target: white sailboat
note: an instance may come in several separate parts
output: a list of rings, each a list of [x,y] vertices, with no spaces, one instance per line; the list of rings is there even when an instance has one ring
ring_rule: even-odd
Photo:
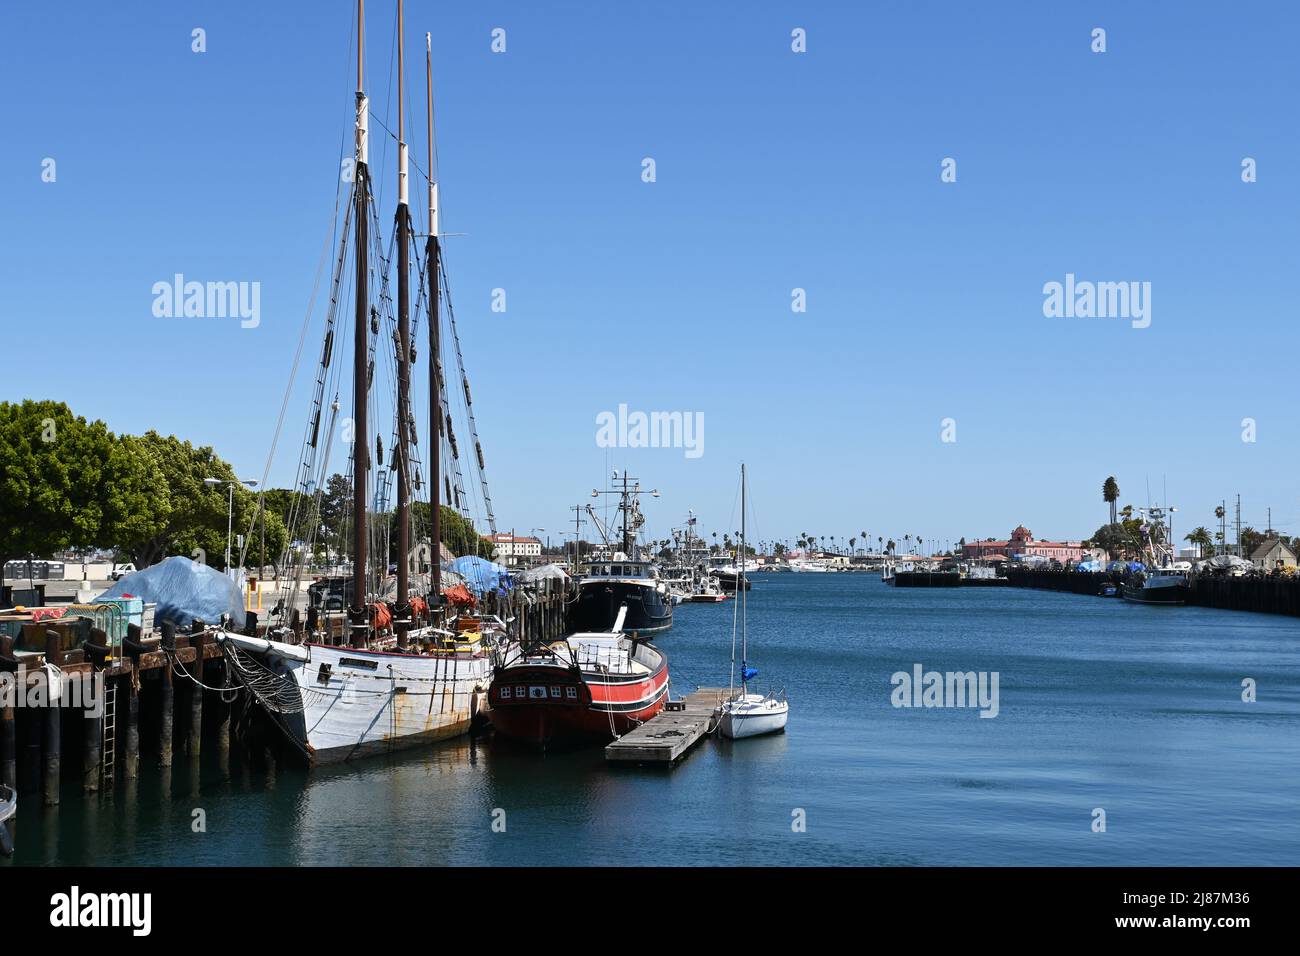
[[[747,593],[742,589],[738,594],[737,604],[733,611],[733,623],[730,695],[719,708],[719,729],[725,737],[737,739],[784,731],[787,721],[789,708],[784,692],[763,695],[749,692],[748,683],[759,675],[757,669],[750,667],[747,655]],[[745,465],[741,465],[741,505],[740,570],[743,577],[746,556],[746,506]],[[740,636],[741,660],[739,673],[741,683],[739,693],[735,691],[737,630]]]

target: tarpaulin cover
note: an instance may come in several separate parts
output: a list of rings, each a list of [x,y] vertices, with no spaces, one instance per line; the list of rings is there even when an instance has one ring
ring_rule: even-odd
[[[242,629],[245,622],[244,596],[237,584],[223,573],[181,556],[172,556],[153,566],[128,574],[100,595],[100,599],[121,597],[128,595],[142,598],[145,603],[155,603],[155,621],[171,620],[180,628],[189,627],[195,618],[210,624],[217,624],[223,615],[229,615],[232,627]]]
[[[472,609],[476,605],[476,600],[467,587],[462,582],[450,588],[444,588],[442,593],[451,604],[455,606],[464,606]]]
[[[1227,569],[1232,568],[1253,569],[1254,565],[1250,561],[1235,555],[1223,554],[1198,562],[1197,568]]]
[[[1103,562],[1094,560],[1080,561],[1076,566],[1076,570],[1083,572],[1094,572],[1104,570]]]
[[[462,582],[450,588],[444,588],[442,593],[453,606],[462,607],[474,608],[476,604],[475,598]]]
[[[569,574],[557,564],[550,563],[539,567],[525,570],[518,575],[520,583],[531,583],[537,581],[552,579],[562,580],[568,578]]]
[[[477,596],[494,591],[508,591],[512,585],[508,570],[502,566],[477,556],[462,556],[451,562],[452,569],[463,578],[467,587]]]

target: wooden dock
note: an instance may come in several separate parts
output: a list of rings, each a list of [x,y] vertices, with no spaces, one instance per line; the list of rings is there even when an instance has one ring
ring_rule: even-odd
[[[700,688],[679,701],[670,701],[663,711],[629,733],[607,745],[605,749],[606,761],[614,763],[651,764],[671,766],[685,754],[700,740],[715,729],[717,709],[729,692],[726,688]]]

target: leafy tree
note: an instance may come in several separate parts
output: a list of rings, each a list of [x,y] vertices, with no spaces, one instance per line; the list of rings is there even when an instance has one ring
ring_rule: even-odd
[[[490,559],[494,549],[464,516],[454,509],[446,505],[440,505],[440,527],[442,543],[456,556],[474,555]],[[412,547],[418,541],[427,539],[431,527],[429,502],[421,501],[411,502],[412,524]],[[395,546],[396,533],[391,536]]]
[[[208,446],[196,447],[189,442],[150,431],[142,436],[122,439],[134,457],[154,468],[160,479],[152,494],[159,512],[151,526],[118,542],[139,568],[150,565],[173,553],[197,558],[216,568],[224,568],[230,485],[205,483],[209,477],[225,482],[234,481],[232,535],[249,533],[258,497],[239,481],[232,468]],[[287,536],[282,519],[269,513],[266,517],[267,554],[280,554]],[[232,539],[232,554],[238,557],[237,545]]]
[[[113,547],[124,537],[149,532],[158,522],[158,508],[152,490],[159,477],[148,461],[135,460],[122,440],[117,439],[101,421],[89,422],[74,415],[64,403],[26,400],[21,403],[0,403],[0,559],[52,552],[68,548]]]
[[[1133,520],[1102,525],[1091,537],[1090,541],[1094,546],[1104,549],[1110,558],[1115,559],[1136,554],[1141,548],[1140,522]]]

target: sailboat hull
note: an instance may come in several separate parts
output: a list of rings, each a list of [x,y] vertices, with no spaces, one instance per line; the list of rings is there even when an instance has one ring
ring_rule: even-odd
[[[313,766],[337,763],[429,744],[467,732],[483,704],[491,676],[491,662],[486,654],[409,655],[312,644],[293,646],[258,639],[243,645],[244,650],[261,651],[260,662],[273,674],[294,682],[302,709],[286,713],[271,712],[280,727]],[[280,651],[289,647],[304,659]]]
[[[719,716],[719,730],[726,738],[739,739],[785,731],[788,715],[788,706],[784,700],[763,699],[750,695],[745,698],[725,702]]]

